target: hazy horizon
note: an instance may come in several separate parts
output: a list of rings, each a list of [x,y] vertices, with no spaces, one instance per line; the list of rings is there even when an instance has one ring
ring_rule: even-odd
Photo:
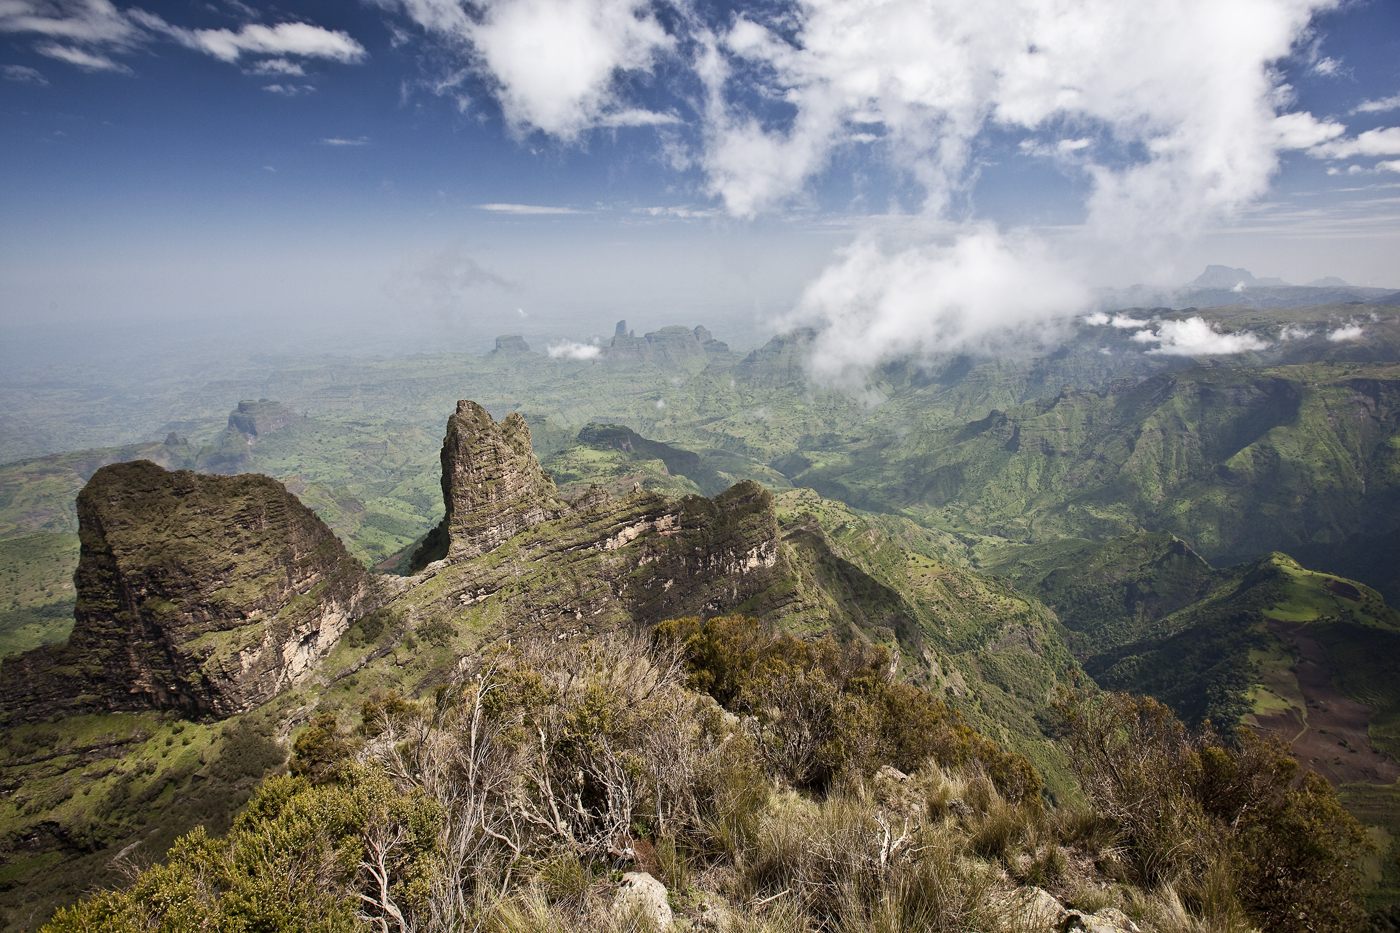
[[[1047,327],[1096,307],[1094,288],[1183,285],[1213,263],[1299,284],[1332,275],[1359,286],[1400,287],[1400,7],[1377,0],[1175,0],[1142,9],[1104,0],[1065,7],[1042,0],[977,5],[911,0],[755,4],[652,0],[489,0],[470,15],[458,0],[369,0],[356,4],[126,4],[97,0],[15,0],[0,10],[0,107],[6,115],[0,154],[2,368],[166,355],[481,352],[496,334],[521,333],[533,342],[607,337],[620,317],[641,333],[668,324],[704,325],[739,347],[800,323],[819,328],[827,374],[857,373],[884,359],[990,345],[1005,333]]]

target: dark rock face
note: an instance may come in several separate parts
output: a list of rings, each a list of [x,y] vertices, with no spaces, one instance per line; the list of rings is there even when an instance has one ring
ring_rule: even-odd
[[[228,426],[230,430],[254,437],[265,436],[289,424],[304,420],[302,416],[279,402],[267,399],[260,399],[256,401],[246,400],[240,401],[235,411],[230,414]]]
[[[348,553],[326,525],[276,481],[262,475],[206,476],[184,471],[168,472],[147,460],[101,468],[77,497],[82,552],[75,580],[77,599],[75,624],[69,643],[8,657],[0,669],[0,710],[10,721],[39,718],[60,711],[172,708],[193,715],[227,716],[257,706],[309,674],[356,618],[368,609],[374,595],[368,574]]]
[[[598,486],[572,502],[561,500],[531,452],[528,428],[517,413],[496,424],[482,407],[464,399],[449,421],[442,455],[444,496],[448,513],[437,533],[436,553],[416,561],[421,569],[432,558],[447,557],[446,564],[431,566],[444,612],[476,605],[491,612],[507,630],[520,624],[602,629],[630,622],[651,623],[678,615],[715,613],[746,606],[761,613],[762,596],[793,575],[783,560],[772,496],[758,484],[743,481],[711,500],[697,495],[674,500],[639,489],[616,500]],[[596,425],[599,443],[632,442],[633,438]]]
[[[441,454],[443,494],[447,513],[442,523],[450,543],[448,555],[454,559],[474,557],[487,552],[528,527],[552,519],[565,507],[532,451],[529,429],[522,415],[511,413],[498,426],[485,409],[473,401],[462,400],[449,420]]]
[[[529,353],[531,348],[521,335],[503,335],[497,337],[495,343],[495,352],[504,354]]]
[[[716,614],[740,608],[761,615],[790,601],[792,571],[783,558],[771,494],[755,483],[744,481],[711,500],[695,495],[676,501],[642,490],[615,500],[599,487],[574,502],[569,514],[509,540],[488,556],[440,566],[435,588],[441,605],[426,611],[442,612],[474,607],[507,634],[526,626],[561,632],[599,631],[631,624],[650,624],[676,616]]]

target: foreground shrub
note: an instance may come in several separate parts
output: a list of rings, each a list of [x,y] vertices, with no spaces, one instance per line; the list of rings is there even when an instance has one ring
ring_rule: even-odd
[[[654,644],[679,647],[684,650],[691,686],[708,692],[727,709],[749,718],[752,736],[768,773],[801,787],[824,788],[843,777],[871,775],[885,764],[910,772],[931,758],[944,765],[980,764],[1002,793],[1016,801],[1039,799],[1040,777],[1026,757],[1006,751],[968,726],[958,714],[928,692],[893,680],[888,652],[880,647],[854,643],[839,645],[829,637],[813,641],[764,631],[758,620],[736,614],[708,619],[686,618],[663,622],[652,631]]]
[[[1115,694],[1079,698],[1065,692],[1056,703],[1064,719],[1071,763],[1098,816],[1117,827],[1131,879],[1142,886],[1171,888],[1209,916],[1225,919],[1240,909],[1266,929],[1286,932],[1360,930],[1365,920],[1361,909],[1359,859],[1371,849],[1363,828],[1342,809],[1330,784],[1310,771],[1298,779],[1298,766],[1282,743],[1241,728],[1229,744],[1210,731],[1190,733],[1165,706],[1152,699]]]
[[[1154,702],[1115,695],[1061,698],[1065,743],[1085,789],[1088,809],[1043,810],[1030,767],[981,738],[929,695],[891,682],[883,655],[870,648],[769,637],[749,620],[729,616],[714,626],[684,619],[651,639],[617,636],[576,643],[518,644],[477,660],[461,679],[420,700],[378,693],[364,703],[358,725],[317,715],[297,739],[290,775],[266,781],[225,838],[194,832],[123,890],[98,894],[54,918],[50,931],[406,931],[642,930],[645,921],[612,905],[619,870],[647,870],[665,882],[673,905],[700,927],[737,931],[1018,933],[1044,929],[1026,911],[1046,890],[1081,911],[1124,909],[1146,930],[1195,933],[1356,929],[1358,877],[1350,862],[1365,850],[1364,838],[1324,783],[1298,773],[1282,749],[1242,733],[1234,744],[1191,733]],[[739,716],[686,685],[706,682]]]
[[[323,933],[361,929],[365,903],[426,905],[436,848],[433,827],[440,813],[422,794],[405,793],[375,769],[354,768],[341,785],[312,786],[303,778],[275,777],[265,782],[224,839],[211,839],[201,827],[177,841],[164,864],[147,869],[126,889],[97,895],[77,907],[61,911],[45,929],[58,933],[99,929],[113,933],[133,931],[257,930]]]

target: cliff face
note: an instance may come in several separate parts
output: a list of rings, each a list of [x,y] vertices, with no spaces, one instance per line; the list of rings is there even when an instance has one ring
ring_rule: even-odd
[[[235,411],[230,414],[228,426],[230,430],[253,437],[268,435],[282,427],[303,420],[303,416],[279,402],[267,399],[240,401]]]
[[[432,557],[448,560],[430,568],[436,579],[429,598],[409,592],[404,598],[431,612],[473,606],[509,629],[523,623],[591,629],[630,622],[652,623],[672,616],[721,612],[750,603],[786,577],[771,494],[752,482],[740,483],[711,500],[695,495],[677,501],[639,489],[616,500],[598,486],[574,501],[563,501],[531,452],[528,426],[516,413],[496,424],[478,404],[463,400],[449,422],[442,452],[444,497],[447,515],[437,532]]]
[[[147,460],[99,469],[77,498],[81,543],[74,631],[68,643],[9,657],[0,668],[0,720],[33,720],[64,712],[169,708],[191,715],[228,716],[260,705],[309,675],[375,599],[369,577],[324,524],[276,480],[256,474],[225,476],[167,471]],[[697,495],[674,500],[638,489],[615,499],[598,486],[573,501],[563,500],[531,451],[529,428],[518,413],[497,424],[479,404],[463,400],[449,419],[441,454],[445,518],[437,530],[430,575],[402,588],[398,600],[410,616],[448,620],[472,616],[501,634],[528,624],[579,632],[740,609],[760,615],[793,608],[802,587],[783,552],[771,495],[756,483],[740,483],[711,500]]]
[[[524,529],[555,517],[565,507],[532,452],[529,429],[520,413],[509,414],[498,426],[485,409],[473,401],[462,400],[449,420],[441,454],[443,491],[446,513],[443,524],[450,542],[448,556],[454,559],[475,557],[491,550]]]
[[[168,472],[148,460],[103,467],[78,496],[81,554],[75,581],[77,605],[71,641],[7,658],[0,670],[0,704],[7,719],[34,719],[60,710],[174,708],[190,714],[225,716],[257,706],[308,674],[367,606],[372,593],[368,575],[320,520],[278,482],[262,475],[208,476],[184,471]]]

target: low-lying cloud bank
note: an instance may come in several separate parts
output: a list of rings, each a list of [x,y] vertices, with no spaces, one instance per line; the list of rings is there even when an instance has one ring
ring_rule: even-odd
[[[659,126],[668,164],[700,175],[700,185],[734,218],[752,218],[803,203],[814,183],[855,150],[872,153],[919,194],[917,231],[894,243],[872,232],[858,235],[809,286],[789,322],[818,326],[812,369],[822,378],[850,380],[887,358],[980,348],[1003,338],[1056,327],[1089,305],[1086,284],[1127,268],[1146,278],[1171,248],[1265,195],[1285,150],[1330,159],[1400,152],[1399,129],[1349,133],[1345,124],[1294,109],[1278,63],[1314,47],[1313,17],[1339,0],[1168,0],[1147,4],[1105,0],[1000,0],[981,4],[954,0],[805,0],[733,7],[673,0],[486,0],[469,13],[459,0],[376,0],[414,25],[426,39],[450,49],[493,90],[509,126],[520,136],[541,132],[568,143],[601,128]],[[1019,140],[1020,157],[1044,161],[1082,183],[1084,222],[1052,246],[1024,232],[1002,231],[962,220],[981,167],[976,154],[991,138]],[[1200,323],[1153,330],[1160,353],[1248,344]]]
[[[1087,293],[1038,240],[1005,236],[989,228],[960,236],[945,245],[919,245],[889,250],[869,237],[853,244],[808,287],[789,323],[814,325],[819,329],[810,360],[814,376],[831,382],[858,383],[869,369],[891,359],[965,350],[988,349],[997,344],[1043,340],[1048,324],[1066,319],[1087,302]]]
[[[1222,333],[1212,324],[1199,317],[1192,317],[1181,321],[1169,320],[1159,322],[1134,334],[1132,339],[1145,344],[1156,343],[1156,347],[1145,351],[1153,354],[1188,356],[1207,356],[1228,355],[1266,349],[1270,343],[1250,333]]]
[[[548,346],[547,351],[548,357],[556,359],[587,360],[596,359],[602,350],[599,346],[569,341],[564,341],[559,343]]]

